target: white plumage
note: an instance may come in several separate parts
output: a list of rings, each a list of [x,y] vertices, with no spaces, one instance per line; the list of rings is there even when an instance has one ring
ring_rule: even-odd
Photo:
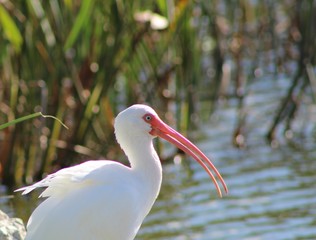
[[[30,186],[24,187],[17,190],[26,194],[37,188],[46,188],[40,196],[46,198],[33,212],[28,222],[26,240],[86,240],[90,239],[97,240],[128,240],[134,238],[143,220],[150,210],[159,192],[162,178],[162,170],[159,158],[153,146],[152,140],[155,136],[159,136],[173,143],[196,159],[210,175],[221,197],[221,192],[213,175],[207,167],[213,168],[227,192],[227,188],[221,176],[209,160],[191,143],[181,135],[163,123],[152,108],[144,105],[134,105],[117,115],[115,122],[115,132],[117,140],[127,156],[131,166],[127,167],[117,162],[107,160],[89,161],[76,166],[63,169],[46,177],[41,181]]]

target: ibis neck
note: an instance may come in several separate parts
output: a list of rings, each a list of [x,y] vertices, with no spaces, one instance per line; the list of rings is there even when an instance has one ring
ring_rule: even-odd
[[[144,191],[146,191],[146,195],[150,196],[148,200],[152,201],[152,204],[159,193],[162,179],[162,167],[158,156],[153,146],[153,143],[151,138],[146,139],[142,138],[136,138],[129,142],[129,147],[124,150],[130,162],[132,171],[139,177],[142,182],[142,186]]]

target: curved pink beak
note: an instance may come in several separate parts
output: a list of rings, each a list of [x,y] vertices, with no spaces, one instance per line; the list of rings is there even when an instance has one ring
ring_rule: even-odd
[[[186,138],[163,122],[159,117],[155,117],[151,123],[152,129],[150,132],[151,135],[158,136],[166,140],[175,145],[186,153],[194,158],[204,169],[208,174],[214,183],[219,196],[222,197],[222,193],[218,183],[216,179],[211,170],[213,170],[220,181],[221,182],[226,193],[228,193],[228,189],[226,184],[224,180],[219,172],[211,161],[192,143]]]

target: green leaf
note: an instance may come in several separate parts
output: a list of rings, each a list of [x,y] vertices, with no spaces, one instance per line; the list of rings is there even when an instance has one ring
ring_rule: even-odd
[[[165,0],[157,0],[157,2],[156,2],[159,9],[163,15],[168,16],[168,10],[167,1]]]
[[[0,6],[0,20],[1,26],[7,39],[9,40],[14,47],[17,52],[20,52],[23,39],[21,34],[17,26],[14,21],[3,6],[1,4]]]
[[[64,46],[64,50],[67,50],[72,47],[78,37],[80,32],[85,25],[89,22],[91,13],[92,5],[93,7],[94,0],[83,0],[79,13],[76,18],[74,25],[71,30],[70,33],[67,38],[66,42]]]

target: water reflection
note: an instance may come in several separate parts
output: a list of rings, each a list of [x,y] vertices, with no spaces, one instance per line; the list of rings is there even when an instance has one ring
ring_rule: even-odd
[[[243,149],[233,148],[231,144],[231,133],[233,129],[236,112],[235,104],[233,100],[220,110],[209,124],[200,131],[207,135],[204,140],[200,142],[199,147],[209,156],[213,156],[213,161],[223,175],[229,187],[229,195],[219,199],[207,175],[195,162],[191,161],[189,165],[164,165],[164,180],[161,193],[152,211],[145,221],[137,239],[159,239],[163,240],[172,239],[196,239],[200,240],[221,239],[316,239],[316,145],[311,133],[303,136],[298,135],[290,142],[280,141],[278,148],[273,149],[264,140],[264,134],[269,124],[269,114],[275,110],[277,100],[281,95],[276,93],[282,92],[283,84],[276,83],[275,91],[271,93],[268,100],[260,94],[260,87],[256,93],[257,97],[248,102],[250,108],[247,123],[250,127],[247,137],[247,147]],[[296,126],[302,126],[301,119],[297,119]],[[310,128],[305,123],[305,127]]]

